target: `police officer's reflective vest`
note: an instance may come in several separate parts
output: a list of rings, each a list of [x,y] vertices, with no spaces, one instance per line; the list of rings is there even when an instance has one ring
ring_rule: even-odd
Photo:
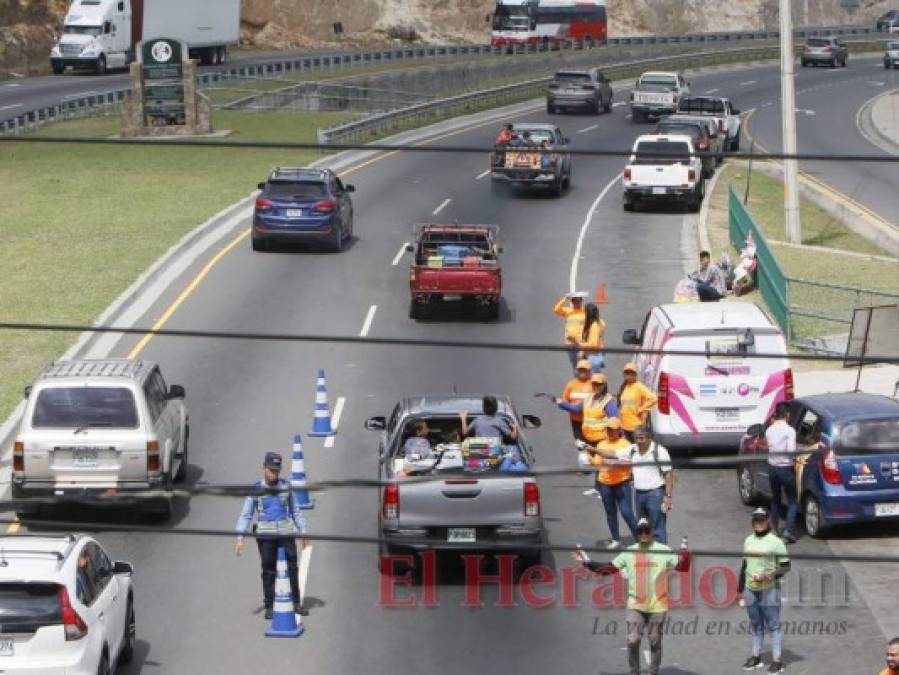
[[[289,482],[280,478],[276,486],[270,486],[261,480],[254,484],[254,507],[257,518],[257,536],[289,536],[298,534],[296,524],[292,516],[293,496]]]

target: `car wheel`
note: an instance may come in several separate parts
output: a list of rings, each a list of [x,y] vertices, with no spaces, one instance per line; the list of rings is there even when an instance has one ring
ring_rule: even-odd
[[[623,202],[623,207],[624,211],[629,212],[634,212],[636,204],[634,200],[625,199]]]
[[[262,252],[268,250],[268,246],[266,242],[262,239],[251,235],[251,243],[253,251]]]
[[[566,174],[564,178],[563,187],[566,189],[570,189],[572,181],[571,169],[570,171],[570,168],[567,174]]]
[[[804,523],[807,534],[814,538],[822,538],[828,528],[826,524],[818,502],[810,493],[803,499]]]
[[[612,111],[612,97],[610,96],[608,100],[608,101],[603,103],[603,109],[605,113],[608,113]]]
[[[884,69],[890,69],[890,62],[888,61],[884,61]],[[54,68],[54,72],[56,72],[55,67]]]
[[[699,212],[703,201],[704,191],[700,183],[695,190],[688,203],[688,210],[693,213]]]
[[[560,197],[563,193],[564,187],[563,180],[561,173],[553,183],[552,190],[552,194],[557,197]]]
[[[592,112],[593,114],[598,115],[601,113],[603,108],[601,96],[600,95],[595,102],[591,104]]]
[[[65,66],[63,64],[55,63],[51,65],[53,73],[59,75],[59,74],[63,74],[65,70]]]
[[[331,252],[338,253],[342,251],[344,238],[344,234],[342,226],[336,226],[332,228],[332,234],[330,244]]]
[[[134,657],[136,638],[136,632],[135,615],[133,605],[133,601],[129,596],[126,612],[126,620],[122,645],[119,658],[119,663],[131,663]]]
[[[104,651],[101,657],[97,672],[98,675],[111,675],[108,654]]]
[[[742,465],[738,474],[738,485],[740,498],[743,504],[749,506],[756,505],[761,500],[761,495],[756,488],[751,465]]]
[[[103,55],[98,57],[97,63],[95,69],[95,73],[98,75],[102,75],[106,73],[107,69],[107,64],[105,56]]]
[[[546,112],[551,115],[556,113],[556,108],[552,103],[548,102],[547,102],[546,107]]]
[[[498,300],[493,300],[486,304],[483,308],[483,314],[486,320],[490,320],[493,321],[498,320],[500,312]]]
[[[418,320],[422,318],[422,304],[418,302],[414,300],[410,300],[409,311],[409,318],[414,320]]]
[[[737,152],[740,148],[740,133],[738,132],[736,136],[732,140],[730,144],[730,148],[732,152]]]
[[[809,63],[807,61],[803,60],[802,62],[801,60],[801,66],[804,68],[808,67]]]
[[[186,479],[189,453],[189,428],[185,430],[184,445],[179,465],[177,471],[174,475],[173,480],[175,482],[182,482]]]

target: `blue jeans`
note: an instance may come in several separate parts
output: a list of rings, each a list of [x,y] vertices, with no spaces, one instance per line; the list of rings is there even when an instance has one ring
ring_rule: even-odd
[[[664,496],[664,487],[660,487],[655,489],[643,491],[635,489],[636,518],[645,517],[650,521],[653,528],[655,541],[663,544],[667,544],[667,533],[666,529],[667,515],[662,509],[662,504]]]
[[[769,464],[768,469],[772,496],[769,516],[771,528],[777,532],[780,519],[781,495],[782,490],[786,496],[787,506],[787,517],[785,531],[793,533],[798,511],[796,476],[794,467],[777,467]]]
[[[780,621],[781,599],[780,590],[776,584],[773,588],[760,591],[753,591],[748,588],[744,590],[743,596],[752,629],[752,655],[761,656],[765,629],[771,634],[772,652],[773,661],[780,661],[782,648],[782,631]]]
[[[595,486],[600,495],[606,514],[608,526],[613,540],[620,541],[620,533],[618,521],[618,513],[620,512],[632,535],[636,539],[636,521],[632,506],[632,479],[615,485],[608,485],[597,482]]]

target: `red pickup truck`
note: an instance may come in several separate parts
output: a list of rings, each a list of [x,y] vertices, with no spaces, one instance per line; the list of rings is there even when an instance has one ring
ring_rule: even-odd
[[[502,282],[501,270],[498,257],[502,250],[495,242],[499,227],[480,225],[445,225],[425,224],[414,227],[414,243],[407,246],[408,251],[415,254],[409,277],[411,296],[409,317],[417,320],[427,317],[438,302],[466,302],[489,319],[498,319]]]

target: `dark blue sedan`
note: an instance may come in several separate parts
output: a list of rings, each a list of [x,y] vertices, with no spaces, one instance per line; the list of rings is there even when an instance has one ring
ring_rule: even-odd
[[[344,185],[334,173],[327,169],[303,168],[275,168],[267,181],[258,184],[260,193],[255,202],[251,239],[253,251],[267,250],[270,243],[277,241],[321,242],[338,253],[353,234],[353,207],[350,195],[356,189],[351,185]]]
[[[870,522],[899,518],[899,401],[883,396],[861,393],[811,395],[791,401],[790,424],[797,430],[797,445],[801,453],[797,468],[797,487],[806,531],[813,537],[821,537],[833,526],[858,522]],[[770,499],[771,491],[765,461],[743,463],[738,469],[739,494],[743,502],[748,505]],[[740,456],[751,456],[766,452],[763,425],[753,425],[741,441]]]

